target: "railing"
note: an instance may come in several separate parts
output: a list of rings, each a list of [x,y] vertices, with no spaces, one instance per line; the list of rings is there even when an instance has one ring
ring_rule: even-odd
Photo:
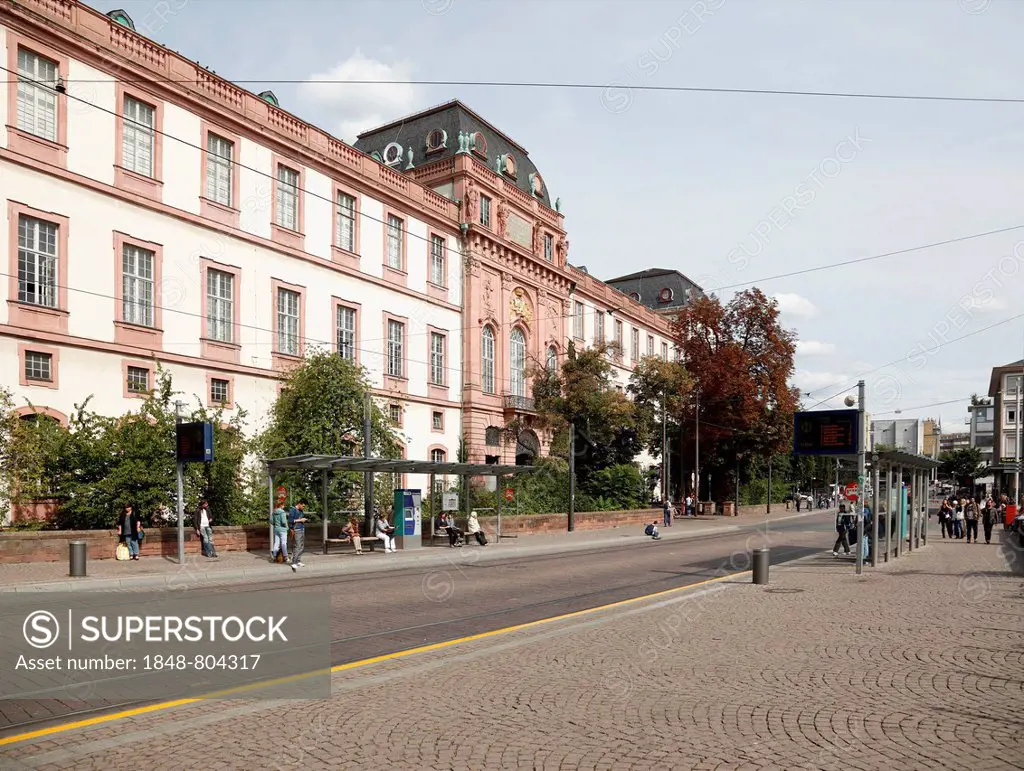
[[[519,395],[507,394],[504,397],[504,408],[521,412],[535,412],[535,399]]]

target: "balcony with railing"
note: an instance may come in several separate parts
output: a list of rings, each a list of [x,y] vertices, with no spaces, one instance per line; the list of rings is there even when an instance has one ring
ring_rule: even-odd
[[[505,393],[504,398],[504,410],[509,411],[528,413],[532,413],[536,412],[535,403],[535,399],[525,396]]]

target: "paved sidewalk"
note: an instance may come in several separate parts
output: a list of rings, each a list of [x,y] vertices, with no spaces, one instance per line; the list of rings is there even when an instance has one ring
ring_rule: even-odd
[[[331,700],[311,702],[208,702],[132,718],[6,748],[6,767],[67,769],[214,768],[305,766],[356,769],[749,769],[962,769],[966,771],[1024,768],[1024,647],[1024,578],[1008,569],[1008,546],[936,542],[859,578],[828,555],[773,569],[770,587],[754,586],[746,579],[723,582],[336,673]]]
[[[70,579],[67,561],[0,564],[0,593],[9,592],[145,589],[180,589],[205,585],[218,585],[283,579],[294,575],[288,566],[268,563],[268,552],[224,552],[217,559],[208,559],[195,552],[187,553],[185,566],[179,566],[175,557],[147,556],[143,546],[143,557],[140,561],[92,560],[88,563],[88,577]],[[447,564],[451,557],[447,546],[427,547],[416,552],[384,554],[380,549],[357,556],[346,546],[335,547],[330,555],[323,555],[318,533],[311,533],[303,559],[305,566],[294,574],[300,577],[345,575]],[[535,555],[598,548],[608,548],[648,540],[637,527],[614,528],[505,538],[486,547],[470,544],[461,548],[481,551],[479,560],[499,559],[517,555]],[[676,520],[672,527],[660,527],[663,541],[732,532],[763,525],[765,518],[748,516],[736,518],[713,517]],[[822,511],[796,513],[783,510],[772,513],[769,522],[779,522],[827,513]]]

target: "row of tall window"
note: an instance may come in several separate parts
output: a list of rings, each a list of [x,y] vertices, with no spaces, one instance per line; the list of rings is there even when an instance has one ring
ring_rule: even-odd
[[[18,221],[18,302],[50,308],[58,308],[59,243],[58,224],[21,214]],[[137,245],[125,243],[121,255],[121,322],[154,329],[156,323],[156,253]],[[205,337],[219,343],[237,345],[237,274],[209,266],[206,270],[206,292]],[[275,353],[297,356],[302,354],[302,294],[293,288],[277,287],[275,298]],[[404,322],[388,319],[386,374],[396,377],[406,377],[406,331]],[[353,361],[357,359],[356,309],[338,304],[336,312],[336,346],[339,354]],[[429,375],[431,384],[444,385],[447,381],[447,359],[446,336],[438,332],[429,332]]]
[[[58,63],[27,49],[19,47],[16,123],[18,129],[52,142],[58,142],[57,100],[54,88],[58,77]],[[122,120],[120,166],[133,174],[152,179],[157,178],[158,135],[157,106],[125,93],[121,107]],[[204,196],[208,201],[231,210],[239,210],[235,163],[238,149],[234,140],[208,130],[205,140],[205,173]],[[277,162],[274,181],[273,223],[283,229],[296,232],[301,231],[301,174],[299,170]],[[358,251],[358,205],[356,196],[340,190],[336,194],[334,246],[352,254]],[[406,224],[403,218],[389,213],[386,222],[386,265],[395,270],[406,271],[405,237]],[[446,243],[443,237],[432,233],[430,237],[428,281],[439,287],[447,287]]]
[[[594,314],[594,340],[596,344],[602,344],[606,342],[613,342],[621,353],[624,349],[624,323],[620,320],[614,320],[613,337],[611,341],[606,341],[605,326],[605,314],[599,310],[595,309]],[[584,321],[585,305],[580,301],[574,301],[572,324],[573,328],[573,337],[579,340],[584,340]],[[630,352],[632,362],[638,362],[641,357],[640,341],[640,329],[634,327],[631,331]],[[647,334],[646,343],[646,356],[655,356],[655,337]],[[666,341],[661,343],[661,358],[667,362],[669,358],[669,345]]]
[[[526,339],[522,331],[517,326],[509,334],[510,395],[522,397],[527,397],[526,366]],[[484,394],[496,394],[496,338],[493,328],[487,324],[481,332],[481,388]],[[552,344],[546,351],[546,368],[553,372],[557,367],[557,349]]]

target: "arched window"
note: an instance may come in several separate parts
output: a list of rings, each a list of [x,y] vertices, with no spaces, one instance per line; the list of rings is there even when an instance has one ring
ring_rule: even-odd
[[[554,374],[557,370],[557,351],[556,346],[552,345],[548,347],[547,353],[546,364],[548,372]]]
[[[481,344],[481,384],[483,393],[493,394],[495,391],[495,339],[493,331],[490,326],[485,326],[482,331]]]
[[[517,328],[510,333],[510,365],[511,395],[525,397],[526,393],[526,347],[525,338],[521,330]]]
[[[446,452],[442,449],[432,449],[431,452],[431,461],[434,463],[446,463]]]

